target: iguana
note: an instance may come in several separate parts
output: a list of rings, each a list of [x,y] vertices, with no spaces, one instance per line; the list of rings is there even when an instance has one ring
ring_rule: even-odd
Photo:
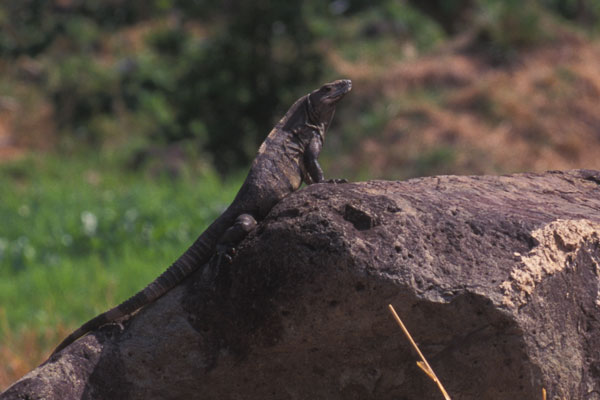
[[[352,89],[351,80],[338,80],[327,84],[297,100],[271,131],[260,147],[248,174],[239,191],[231,204],[195,241],[171,266],[145,288],[119,305],[97,316],[84,324],[61,342],[51,355],[54,355],[81,337],[105,324],[126,316],[158,299],[211,259],[221,238],[239,237],[265,217],[274,205],[287,195],[298,189],[303,181],[307,184],[320,183],[324,181],[323,173],[317,159],[320,153],[326,132],[333,117],[337,102]]]

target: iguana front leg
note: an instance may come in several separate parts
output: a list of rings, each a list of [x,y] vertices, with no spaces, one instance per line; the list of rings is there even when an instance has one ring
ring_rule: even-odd
[[[345,179],[330,179],[325,181],[322,169],[318,161],[318,157],[322,148],[322,138],[316,133],[309,143],[304,154],[304,164],[306,172],[304,178],[305,184],[322,183],[331,183],[338,184],[349,182]]]
[[[322,140],[319,134],[315,132],[315,134],[307,146],[304,153],[304,163],[306,174],[305,172],[304,180],[306,184],[320,183],[324,181],[324,175],[321,167],[318,161],[318,157],[322,148]]]

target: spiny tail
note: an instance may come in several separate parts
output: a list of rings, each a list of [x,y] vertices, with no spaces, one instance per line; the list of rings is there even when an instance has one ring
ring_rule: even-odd
[[[150,304],[180,283],[193,272],[209,261],[219,239],[227,228],[233,223],[234,217],[228,209],[202,233],[190,247],[165,271],[145,288],[119,305],[97,316],[84,324],[72,333],[57,346],[51,356],[57,353],[81,337],[105,324],[126,316],[146,305]]]

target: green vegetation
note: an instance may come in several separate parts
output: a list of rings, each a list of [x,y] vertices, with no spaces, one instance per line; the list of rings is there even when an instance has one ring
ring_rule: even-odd
[[[445,37],[444,33],[438,24],[426,15],[403,2],[395,1],[378,1],[376,6],[367,6],[355,7],[345,11],[339,10],[333,15],[328,9],[322,9],[324,3],[320,3],[321,8],[311,10],[308,24],[317,37],[328,42],[347,59],[354,62],[367,63],[374,68],[379,62],[383,66],[387,62],[402,59],[409,55],[430,50],[442,42]],[[406,48],[402,50],[404,44]]]
[[[542,9],[537,3],[532,1],[510,0],[501,1],[491,0],[480,0],[481,6],[477,15],[476,22],[479,27],[479,43],[487,54],[498,62],[510,61],[516,54],[520,50],[552,39],[554,31],[544,26],[544,19],[549,18],[549,13]]]
[[[449,147],[444,147],[442,146],[422,154],[414,163],[415,173],[416,176],[424,175],[428,173],[442,173],[445,169],[444,167],[454,162],[456,157],[453,149]]]
[[[44,327],[62,325],[73,326],[125,299],[148,283],[178,257],[196,237],[230,202],[239,186],[238,180],[222,183],[214,173],[202,171],[177,179],[160,178],[156,179],[124,173],[108,160],[96,157],[74,160],[46,157],[41,159],[28,159],[19,163],[0,167],[0,186],[4,189],[0,207],[0,284],[0,306],[6,322],[0,325],[0,341],[9,333],[4,330],[19,331],[24,328],[42,331]]]

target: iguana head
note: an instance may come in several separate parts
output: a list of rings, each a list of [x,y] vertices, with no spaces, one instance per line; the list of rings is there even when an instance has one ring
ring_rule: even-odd
[[[308,117],[310,123],[321,127],[326,130],[334,114],[337,102],[343,98],[345,94],[351,90],[352,86],[351,80],[345,79],[341,80],[337,80],[333,82],[325,84],[308,95]]]

